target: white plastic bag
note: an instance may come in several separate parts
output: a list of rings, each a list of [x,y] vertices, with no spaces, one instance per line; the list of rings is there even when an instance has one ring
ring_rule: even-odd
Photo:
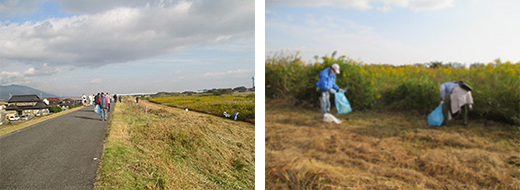
[[[336,122],[334,123],[338,124],[342,123],[342,121],[338,119],[331,114],[330,113],[326,113],[325,115],[324,113],[324,121],[327,122]]]

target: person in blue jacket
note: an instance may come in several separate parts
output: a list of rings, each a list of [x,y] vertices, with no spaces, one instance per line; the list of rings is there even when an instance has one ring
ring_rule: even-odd
[[[334,64],[329,68],[324,69],[321,73],[320,73],[318,82],[316,83],[317,87],[317,90],[320,95],[319,100],[321,108],[322,115],[327,114],[325,113],[330,113],[330,93],[334,94],[336,91],[340,90],[336,83],[336,74],[340,74],[340,69],[338,64]]]

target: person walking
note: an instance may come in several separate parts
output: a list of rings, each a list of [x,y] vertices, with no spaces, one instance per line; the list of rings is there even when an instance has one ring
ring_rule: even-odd
[[[94,105],[94,94],[90,95],[88,97],[89,105]]]
[[[98,93],[94,96],[94,103],[95,105],[99,105],[99,99],[101,95],[102,94]]]
[[[443,110],[443,114],[444,118],[443,125],[448,124],[448,120],[451,120],[453,114],[457,114],[460,110],[462,112],[463,124],[467,126],[468,122],[467,116],[469,109],[472,109],[473,100],[471,92],[472,88],[467,84],[462,81],[454,81],[450,82],[443,83],[440,87],[441,102]]]
[[[86,106],[87,104],[87,97],[84,93],[82,96],[82,106]]]
[[[103,121],[107,121],[109,105],[110,105],[110,97],[106,95],[103,93],[101,93],[99,100],[99,102],[98,102],[101,109],[101,120]]]
[[[317,91],[320,95],[319,99],[321,110],[321,112],[323,116],[328,113],[330,113],[330,93],[334,94],[336,91],[340,90],[340,89],[336,83],[336,74],[340,74],[340,68],[338,64],[333,64],[331,67],[327,68],[320,72],[319,79],[317,83],[316,82],[317,87]]]

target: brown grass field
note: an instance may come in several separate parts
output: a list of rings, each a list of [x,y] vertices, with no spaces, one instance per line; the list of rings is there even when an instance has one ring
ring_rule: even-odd
[[[254,125],[246,122],[240,122],[204,114],[152,103],[142,99],[136,105],[132,100],[127,98],[121,103],[117,103],[110,121],[108,136],[105,140],[103,158],[98,171],[96,184],[94,189],[253,189],[255,176],[254,145],[255,140]],[[147,104],[150,111],[145,112]]]
[[[363,112],[354,110],[351,114],[338,116],[345,121],[341,124],[323,123],[319,108],[312,110],[299,108],[280,100],[266,100],[266,137],[265,142],[266,164],[266,189],[497,189],[520,189],[520,127],[485,121],[470,121],[467,127],[462,126],[460,119],[440,128],[427,126],[427,117],[423,115],[376,111]]]

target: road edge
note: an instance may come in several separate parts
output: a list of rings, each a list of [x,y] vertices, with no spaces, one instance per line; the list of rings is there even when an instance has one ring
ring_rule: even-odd
[[[14,132],[22,130],[37,124],[53,119],[57,117],[71,113],[82,109],[91,106],[88,106],[84,107],[77,107],[66,111],[58,112],[60,113],[55,113],[51,115],[38,118],[22,123],[10,126],[6,126],[6,127],[0,129],[0,138],[2,138],[14,133]]]

